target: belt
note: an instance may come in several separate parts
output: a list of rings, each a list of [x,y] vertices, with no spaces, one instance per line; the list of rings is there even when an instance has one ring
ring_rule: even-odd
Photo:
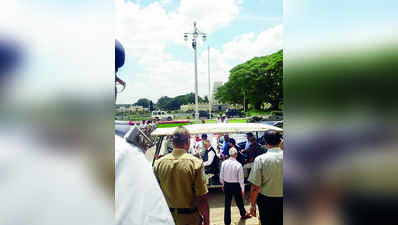
[[[170,212],[175,212],[173,211],[177,210],[177,213],[180,214],[190,214],[194,213],[198,211],[198,208],[191,208],[193,209],[189,208],[169,208],[170,210]]]

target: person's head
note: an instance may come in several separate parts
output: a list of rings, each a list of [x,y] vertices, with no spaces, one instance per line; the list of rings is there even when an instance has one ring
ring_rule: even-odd
[[[229,140],[229,144],[232,148],[233,147],[237,144],[236,143],[235,139],[231,138]]]
[[[187,150],[189,149],[190,145],[190,135],[187,129],[181,126],[178,126],[172,135],[172,143],[175,148],[181,148]]]
[[[151,124],[152,122],[153,121],[149,120],[148,119],[147,124]]]
[[[224,134],[224,141],[229,141],[229,139],[230,139],[228,134]]]
[[[267,148],[278,147],[280,146],[282,140],[282,136],[281,135],[278,131],[274,130],[269,130],[265,132],[264,136],[264,140]]]
[[[233,148],[230,148],[229,152],[229,156],[233,158],[236,158],[237,156],[237,152],[236,148],[232,147]]]
[[[246,137],[249,142],[252,136],[253,138],[254,136],[252,132],[251,132],[247,133],[246,132]]]
[[[12,74],[16,72],[15,71],[22,60],[22,50],[17,42],[10,39],[5,38],[1,38],[1,33],[0,36],[0,102],[7,94],[7,88],[13,78]]]
[[[207,140],[208,137],[207,134],[202,134],[201,137],[202,140]]]
[[[255,143],[256,142],[256,138],[253,136],[254,137],[250,137],[249,141],[250,139],[250,143]]]
[[[205,120],[203,118],[201,121],[202,124],[205,124]]]
[[[203,140],[202,143],[203,141],[203,145],[204,149],[208,149],[211,145],[210,141],[208,140]]]
[[[121,43],[117,40],[115,40],[115,99],[116,101],[118,89],[117,91],[117,85],[121,85],[123,87],[120,92],[123,91],[126,85],[126,83],[117,76],[118,69],[122,67],[124,65],[125,59],[125,52],[124,48]]]
[[[145,120],[142,120],[142,121],[143,126],[146,122]]]

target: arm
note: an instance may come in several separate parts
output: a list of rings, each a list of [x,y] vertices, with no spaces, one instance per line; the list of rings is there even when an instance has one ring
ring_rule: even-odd
[[[200,159],[200,166],[198,166],[195,170],[196,177],[194,182],[195,198],[199,211],[202,216],[204,220],[204,225],[209,225],[209,209],[207,193],[208,193],[207,187],[202,173],[203,169],[203,164]]]
[[[245,149],[240,151],[242,153],[246,153],[250,150],[249,149]]]
[[[262,183],[261,165],[261,161],[259,161],[259,157],[258,159],[257,157],[253,164],[252,170],[250,173],[248,180],[252,185],[251,186],[251,204],[250,213],[254,216],[256,216],[256,201],[259,190]]]
[[[208,197],[206,193],[205,195],[197,196],[196,195],[196,200],[200,214],[202,215],[204,221],[203,222],[204,225],[209,225],[210,215],[209,205],[208,202]]]
[[[251,186],[251,202],[250,213],[253,215],[251,216],[256,216],[256,201],[257,197],[260,187],[253,184]]]
[[[213,151],[210,151],[208,155],[208,159],[205,163],[204,161],[204,166],[208,166],[213,162],[214,156],[215,156]]]
[[[240,166],[239,175],[238,173],[239,182],[241,186],[242,192],[242,197],[244,194],[244,177],[243,168],[244,167]]]
[[[219,180],[220,178],[220,182],[224,187],[224,180],[223,182],[224,173],[223,175],[224,171],[224,163],[222,163],[220,172],[220,176]]]

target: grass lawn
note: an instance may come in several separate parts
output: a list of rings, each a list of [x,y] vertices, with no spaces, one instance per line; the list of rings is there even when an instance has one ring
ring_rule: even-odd
[[[160,128],[175,127],[181,125],[188,125],[191,123],[170,123],[166,124],[159,124],[158,127]]]
[[[247,119],[228,119],[228,123],[246,123],[247,121]],[[208,123],[216,123],[216,120],[214,119],[210,120],[205,120],[207,124]]]
[[[158,128],[159,127],[160,128],[175,127],[179,125],[188,125],[191,123],[170,123],[168,124],[159,124]],[[228,123],[246,123],[247,121],[247,119],[230,119],[229,118]],[[205,120],[207,124],[208,123],[216,123],[216,120],[212,119],[214,120]],[[196,124],[194,123],[196,122],[192,121],[193,124]]]

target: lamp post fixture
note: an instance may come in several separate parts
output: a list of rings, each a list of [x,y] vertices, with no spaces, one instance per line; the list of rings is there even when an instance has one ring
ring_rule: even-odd
[[[204,42],[206,39],[206,34],[202,32],[199,31],[196,25],[196,21],[192,24],[194,25],[194,29],[192,33],[184,33],[184,40],[187,41],[188,41],[188,36],[191,36],[192,38],[192,47],[194,50],[194,55],[195,75],[195,119],[196,123],[199,123],[199,115],[198,96],[198,85],[197,66],[197,38],[198,40],[199,36],[202,36]]]

